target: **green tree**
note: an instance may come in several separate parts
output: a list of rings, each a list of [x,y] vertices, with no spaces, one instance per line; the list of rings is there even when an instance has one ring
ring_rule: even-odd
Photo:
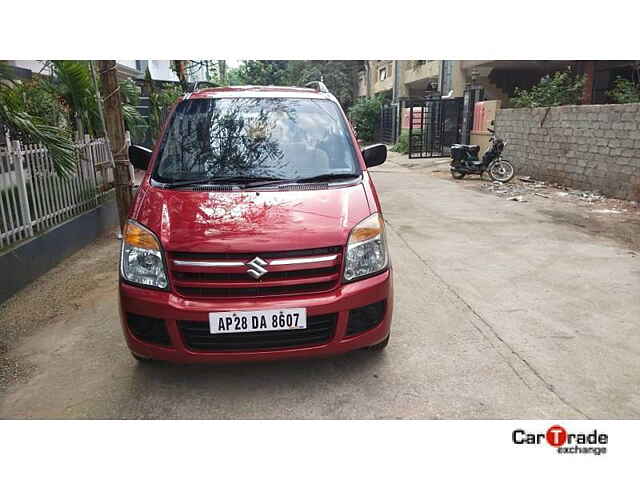
[[[89,61],[69,60],[50,60],[45,63],[51,68],[52,75],[47,77],[37,76],[31,81],[19,81],[14,79],[11,68],[5,63],[0,62],[0,122],[6,126],[13,137],[26,142],[41,143],[51,152],[56,171],[62,175],[71,170],[75,164],[75,157],[73,141],[73,130],[80,134],[89,133],[93,135],[105,134],[99,112],[97,92],[91,73]],[[139,89],[132,80],[127,80],[120,83],[120,91],[123,101],[123,114],[127,127],[133,134],[142,135],[147,127],[146,123],[135,107],[139,102]]]
[[[48,125],[57,126],[67,129],[69,128],[68,117],[68,112],[60,102],[58,97],[48,90],[42,78],[38,77],[33,79],[15,83],[14,88],[16,94],[20,96],[23,110],[30,115],[39,118]]]
[[[140,103],[140,87],[137,86],[134,81],[130,79],[119,82],[120,91],[122,102],[122,112],[126,127],[130,132],[133,138],[143,138],[148,128],[148,123],[138,110],[137,107]]]
[[[240,76],[240,69],[238,68],[233,68],[228,70],[226,76],[224,84],[233,86],[234,85],[242,85],[243,81]]]
[[[355,130],[356,130],[359,139],[369,142],[373,141],[375,137],[375,133],[379,122],[382,103],[382,99],[379,95],[372,97],[365,97],[357,99],[353,105],[349,110],[349,117]]]
[[[286,85],[288,80],[287,69],[287,60],[249,60],[243,62],[237,69],[237,78],[242,85]]]
[[[74,60],[51,60],[47,61],[53,73],[44,83],[52,94],[56,95],[67,109],[69,113],[69,122],[79,134],[88,133],[94,135],[103,132],[99,113],[97,97],[88,61]]]
[[[43,144],[51,154],[56,172],[60,175],[64,175],[75,167],[75,154],[73,141],[69,130],[61,126],[48,124],[46,118],[28,113],[25,104],[25,96],[21,93],[20,83],[15,80],[6,64],[0,62],[0,124],[4,124],[9,130],[15,132],[24,139]]]
[[[267,85],[290,86],[303,86],[309,82],[322,80],[330,91],[334,94],[344,108],[348,109],[353,103],[355,96],[355,76],[363,61],[357,60],[346,61],[340,60],[294,60],[290,61],[276,60],[265,61],[261,60],[249,60],[243,62],[238,68],[230,70],[227,75],[228,85]]]
[[[154,84],[149,69],[147,69],[145,75],[145,81],[146,89],[149,93],[149,117],[148,121],[151,139],[155,141],[160,134],[161,129],[171,106],[176,102],[178,98],[184,94],[181,86],[175,85],[159,87]]]
[[[516,108],[530,108],[580,104],[585,80],[583,76],[575,76],[570,70],[562,72],[557,72],[550,76],[548,75],[541,79],[539,83],[528,90],[523,90],[516,87],[514,95],[511,101],[511,105]]]
[[[640,86],[632,81],[619,77],[615,80],[613,89],[607,92],[607,95],[612,99],[614,103],[624,104],[625,103],[640,103]]]
[[[355,97],[355,81],[357,70],[362,66],[362,61],[354,60],[350,61],[334,60],[313,60],[311,61],[290,61],[287,68],[288,72],[287,77],[290,85],[297,85],[302,86],[311,81],[317,81],[321,79],[325,84],[332,94],[336,97],[346,111],[352,105]]]

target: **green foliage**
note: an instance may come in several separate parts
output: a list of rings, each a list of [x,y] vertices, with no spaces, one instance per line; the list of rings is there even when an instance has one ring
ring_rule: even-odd
[[[36,78],[36,79],[14,84],[15,93],[21,97],[22,105],[23,110],[30,115],[41,119],[47,124],[64,128],[68,128],[68,112],[53,93],[47,89],[42,79]]]
[[[149,128],[152,141],[155,141],[159,136],[165,119],[171,106],[176,102],[178,98],[184,94],[182,89],[179,85],[175,85],[160,87],[155,87],[151,77],[148,68],[145,76],[145,80],[149,93],[149,101],[150,105],[149,112]]]
[[[26,142],[43,144],[51,153],[57,173],[63,175],[74,168],[75,162],[72,128],[79,134],[87,133],[94,135],[104,134],[100,116],[96,89],[88,61],[66,60],[53,60],[46,62],[54,74],[49,77],[37,77],[33,80],[21,82],[14,80],[10,69],[6,64],[0,63],[0,122],[7,126],[13,138]],[[143,136],[147,126],[145,121],[135,107],[139,103],[140,91],[133,81],[128,80],[120,83],[120,91],[123,103],[123,116],[127,127],[133,135]]]
[[[48,149],[51,154],[55,170],[59,175],[64,176],[75,167],[75,153],[71,133],[65,128],[58,125],[48,124],[46,118],[28,112],[25,103],[25,96],[20,87],[20,83],[15,81],[5,64],[0,64],[0,124],[6,125],[11,132],[16,132],[18,137],[25,141],[41,143]]]
[[[120,93],[122,101],[125,103],[136,106],[140,104],[140,88],[136,85],[134,81],[130,79],[128,79],[119,82]]]
[[[243,85],[243,81],[240,75],[240,69],[238,68],[234,68],[227,71],[226,78],[224,84],[225,85]]]
[[[75,126],[79,134],[88,133],[94,136],[103,131],[100,117],[96,92],[88,61],[74,60],[52,60],[48,62],[54,74],[44,83],[50,92],[59,97],[63,104],[69,109],[69,123]]]
[[[130,78],[119,83],[121,97],[122,99],[122,109],[123,117],[126,127],[130,132],[133,139],[138,138],[144,138],[148,125],[145,119],[136,108],[140,102],[140,89]]]
[[[311,61],[290,61],[288,65],[288,80],[290,85],[303,86],[309,82],[322,79],[329,90],[338,100],[344,109],[348,110],[353,103],[354,99],[355,81],[355,76],[361,64],[361,61],[353,61],[331,60],[327,61],[319,60]]]
[[[229,70],[227,77],[229,85],[267,85],[290,86],[303,86],[309,82],[323,80],[327,87],[336,97],[343,107],[347,110],[354,102],[355,74],[362,61],[321,60],[301,61],[303,60],[285,61],[280,60],[270,61],[250,60],[244,62],[236,69]]]
[[[557,72],[550,76],[545,76],[539,83],[528,90],[523,90],[516,87],[514,96],[511,100],[511,105],[516,108],[529,108],[579,104],[581,99],[585,80],[583,76],[576,76],[570,71]]]
[[[351,122],[357,133],[359,139],[369,142],[374,140],[375,132],[379,122],[382,104],[381,97],[375,96],[373,97],[365,97],[357,99],[348,111]]]
[[[614,103],[622,104],[627,103],[640,103],[640,85],[623,78],[619,77],[615,80],[613,89],[607,92],[607,95],[612,99]]]
[[[288,61],[280,60],[249,60],[244,62],[237,68],[237,78],[242,85],[277,85],[282,86],[288,84],[287,65]]]
[[[409,150],[409,132],[406,130],[402,130],[401,134],[396,143],[392,146],[390,150],[396,152],[406,154]]]

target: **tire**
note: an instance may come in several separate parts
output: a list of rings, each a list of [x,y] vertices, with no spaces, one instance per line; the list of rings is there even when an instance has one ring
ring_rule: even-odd
[[[147,364],[153,361],[151,358],[145,357],[140,356],[133,352],[131,352],[131,354],[136,361],[140,363],[144,363]]]
[[[458,171],[452,170],[451,169],[451,174],[454,179],[459,180],[464,178],[466,174]]]
[[[515,170],[513,166],[509,161],[505,160],[498,160],[491,163],[488,170],[489,175],[492,180],[501,182],[506,183],[513,179],[515,174]]]
[[[367,348],[370,351],[378,352],[384,350],[387,346],[389,342],[390,336],[389,334],[383,341],[377,344],[371,346]]]

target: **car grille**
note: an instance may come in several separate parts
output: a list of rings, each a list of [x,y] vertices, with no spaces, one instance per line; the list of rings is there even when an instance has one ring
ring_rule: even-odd
[[[273,349],[319,345],[327,343],[333,338],[337,319],[337,313],[308,317],[307,322],[307,328],[302,330],[288,330],[219,334],[211,334],[209,328],[209,322],[195,321],[179,321],[178,325],[184,342],[188,349],[196,351],[232,351]]]
[[[340,280],[342,259],[342,247],[327,247],[313,249],[282,252],[248,253],[212,253],[168,252],[168,259],[172,284],[177,294],[188,298],[233,298],[304,294],[330,291],[338,286]],[[246,264],[257,257],[264,261],[267,272],[257,280],[247,272],[251,268]]]

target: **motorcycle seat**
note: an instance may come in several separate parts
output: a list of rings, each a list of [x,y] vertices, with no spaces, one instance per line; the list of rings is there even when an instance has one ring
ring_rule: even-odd
[[[478,153],[480,148],[479,145],[473,145],[459,144],[455,144],[450,147],[452,149],[457,149],[466,150],[474,154]]]

